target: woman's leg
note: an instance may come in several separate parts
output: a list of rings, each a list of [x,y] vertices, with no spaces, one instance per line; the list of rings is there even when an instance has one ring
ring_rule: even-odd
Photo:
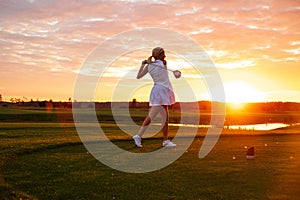
[[[162,119],[162,124],[163,138],[164,142],[166,140],[168,140],[168,128],[169,116],[168,107],[167,105],[163,105],[162,108],[164,108],[160,110],[160,112]]]
[[[163,128],[162,126],[163,136],[163,141],[162,146],[167,147],[176,147],[176,144],[175,144],[168,139],[168,127],[169,117],[168,106],[166,105],[164,105],[162,111],[161,109],[162,120],[162,124]]]
[[[156,117],[158,113],[161,113],[162,108],[163,110],[162,106],[152,106],[150,109],[148,116],[147,116],[143,122],[141,127],[137,135],[139,135],[141,138],[142,136],[147,129],[152,120]]]

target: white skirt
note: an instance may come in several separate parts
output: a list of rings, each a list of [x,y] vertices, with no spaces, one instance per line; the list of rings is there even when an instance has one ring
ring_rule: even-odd
[[[152,89],[150,94],[150,98],[149,105],[152,106],[167,105],[171,105],[175,103],[175,97],[174,92],[170,89],[166,87],[162,86],[164,85],[155,84]]]

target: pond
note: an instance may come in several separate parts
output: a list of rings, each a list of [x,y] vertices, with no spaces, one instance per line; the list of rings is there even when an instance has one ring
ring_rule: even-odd
[[[242,125],[234,125],[224,126],[224,128],[231,129],[251,130],[271,130],[279,128],[282,128],[290,126],[289,124],[279,123],[268,123],[264,124],[260,124]],[[183,124],[169,123],[169,126],[177,126],[192,127],[205,128],[209,128],[213,126],[211,125],[199,125],[187,124]]]
[[[244,125],[234,125],[228,126],[228,129],[234,129],[251,130],[272,130],[280,128],[282,128],[290,126],[290,125],[282,123],[268,123],[264,124],[260,124]]]

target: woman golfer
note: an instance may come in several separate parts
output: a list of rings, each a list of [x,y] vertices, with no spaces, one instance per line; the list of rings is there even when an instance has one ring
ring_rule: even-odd
[[[168,139],[168,116],[169,118],[168,110],[168,106],[175,103],[175,98],[172,86],[169,79],[168,74],[167,67],[167,63],[165,59],[165,54],[164,49],[160,47],[157,47],[152,50],[152,56],[142,62],[140,69],[137,75],[137,79],[139,79],[146,75],[149,72],[154,82],[154,85],[151,91],[149,104],[151,108],[148,115],[143,122],[142,126],[137,134],[133,136],[134,141],[137,147],[142,147],[142,136],[146,130],[148,126],[158,113],[160,113],[162,117],[162,121],[163,141],[162,146],[169,147],[175,147],[176,145]],[[181,74],[180,71],[177,70],[173,72],[175,77],[179,78]],[[153,57],[156,61],[151,61]]]

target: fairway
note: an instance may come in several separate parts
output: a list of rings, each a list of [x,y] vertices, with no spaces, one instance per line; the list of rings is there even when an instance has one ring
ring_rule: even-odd
[[[0,183],[1,195],[6,199],[62,199],[297,199],[300,194],[299,184],[300,178],[299,168],[300,164],[300,139],[297,133],[298,127],[288,130],[277,131],[269,134],[259,132],[252,135],[255,131],[244,131],[240,134],[232,130],[234,134],[230,136],[230,130],[226,130],[211,153],[203,159],[198,159],[198,153],[203,140],[202,136],[197,137],[183,156],[167,167],[157,171],[143,174],[133,174],[117,171],[104,165],[90,155],[80,142],[72,123],[13,123],[1,123],[1,176]],[[161,138],[157,137],[145,141],[143,149],[136,149],[130,139],[115,139],[113,143],[126,150],[141,153],[160,148]],[[246,160],[246,147],[255,147],[255,160]],[[110,134],[118,134],[119,130],[116,126],[111,124],[106,127]],[[206,129],[199,129],[199,135],[203,135]],[[175,132],[176,128],[170,131]]]

